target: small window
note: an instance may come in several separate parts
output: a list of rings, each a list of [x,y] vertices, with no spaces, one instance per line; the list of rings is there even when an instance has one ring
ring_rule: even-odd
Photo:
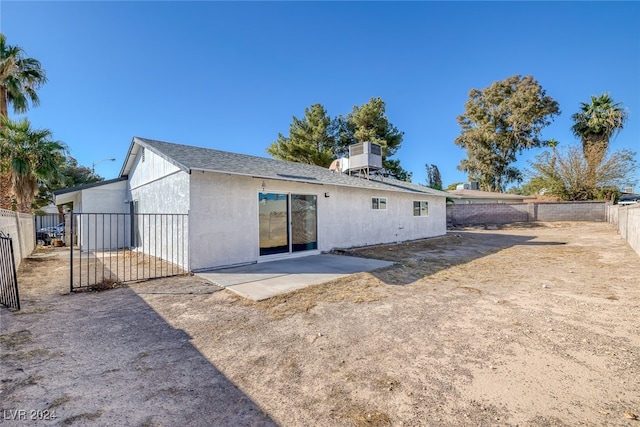
[[[387,199],[385,198],[381,198],[375,197],[373,198],[372,199],[372,209],[377,210],[386,210],[387,203]]]
[[[426,201],[414,201],[413,204],[413,215],[416,216],[428,216],[428,202]]]

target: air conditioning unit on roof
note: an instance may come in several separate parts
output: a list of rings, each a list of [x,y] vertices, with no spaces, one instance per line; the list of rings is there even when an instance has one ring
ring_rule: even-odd
[[[354,144],[349,146],[349,171],[360,170],[373,170],[382,169],[382,151],[380,145],[368,141],[366,142]]]

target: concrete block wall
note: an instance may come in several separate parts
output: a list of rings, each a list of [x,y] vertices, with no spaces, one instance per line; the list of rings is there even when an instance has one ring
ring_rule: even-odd
[[[452,225],[507,224],[517,222],[542,221],[548,222],[561,221],[584,221],[603,222],[607,220],[607,214],[606,210],[607,202],[557,202],[505,204],[501,203],[481,204],[451,204],[447,206],[447,222]]]
[[[20,265],[21,261],[32,253],[35,248],[35,223],[33,215],[0,209],[0,229],[5,235],[9,235],[12,239],[16,268]]]
[[[529,221],[528,204],[522,203],[518,204],[451,204],[447,205],[447,223],[454,225],[468,225],[491,224],[504,224],[518,222],[525,222]]]
[[[619,233],[640,256],[640,204],[627,206],[613,205],[607,206],[607,221],[617,227]]]
[[[602,222],[606,222],[606,207],[607,203],[602,201],[597,201],[593,202],[555,202],[533,203],[535,210],[532,221],[542,221],[546,222],[563,221],[581,221]]]

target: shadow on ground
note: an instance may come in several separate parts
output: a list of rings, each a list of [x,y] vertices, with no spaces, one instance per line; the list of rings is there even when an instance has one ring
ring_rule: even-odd
[[[563,242],[550,241],[546,242],[532,241],[534,237],[517,235],[467,231],[449,233],[445,236],[400,243],[396,244],[357,248],[341,251],[345,255],[364,257],[397,262],[392,266],[372,271],[372,275],[389,285],[406,285],[427,276],[432,275],[452,267],[470,262],[490,255],[511,247],[519,245],[543,246],[550,245],[563,245]]]
[[[55,415],[55,423],[62,425],[177,425],[201,426],[222,425],[272,426],[277,424],[202,355],[190,342],[190,336],[170,325],[129,288],[118,288],[107,292],[49,296],[38,301],[30,299],[22,311],[13,312],[1,307],[0,342],[2,346],[2,410],[4,414],[16,414],[16,410],[40,411]],[[24,425],[24,421],[4,418],[2,425]]]

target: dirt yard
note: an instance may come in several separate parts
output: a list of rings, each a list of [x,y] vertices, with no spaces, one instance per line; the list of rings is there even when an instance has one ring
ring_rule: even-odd
[[[395,266],[315,286],[255,304],[194,276],[153,280],[102,292],[68,294],[68,260],[61,251],[23,264],[19,276],[23,309],[20,313],[1,308],[2,425],[28,425],[15,415],[22,410],[30,425],[249,426],[266,425],[297,426],[640,426],[640,258],[607,223],[550,223],[505,227],[498,230],[458,229],[439,239],[347,251],[347,255],[372,257],[397,261]]]

